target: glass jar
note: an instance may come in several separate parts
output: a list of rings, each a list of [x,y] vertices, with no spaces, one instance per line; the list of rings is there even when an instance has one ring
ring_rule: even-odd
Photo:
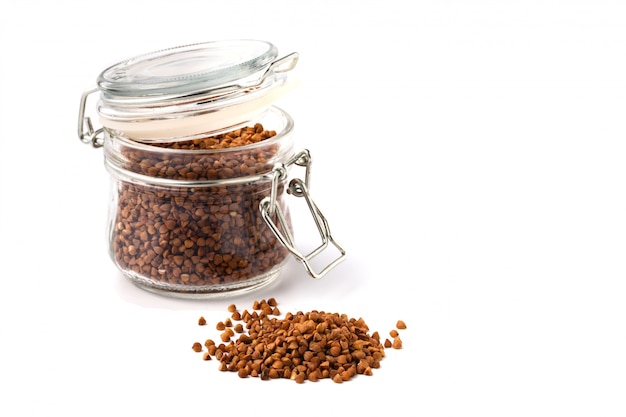
[[[287,75],[295,66],[299,55],[294,53],[278,59],[275,45],[263,41],[235,40],[191,45],[159,51],[123,61],[104,70],[98,78],[98,87],[87,91],[82,95],[79,113],[79,136],[82,141],[104,149],[105,165],[111,177],[111,197],[108,226],[109,254],[121,272],[135,284],[147,290],[176,297],[205,298],[244,293],[266,285],[278,276],[290,253],[303,265],[310,276],[318,279],[345,258],[345,252],[332,237],[326,220],[309,195],[309,150],[294,152],[293,132],[294,122],[286,112],[272,103],[289,89]],[[305,198],[321,237],[321,245],[305,256],[295,247],[288,205],[284,198],[288,194]],[[340,253],[319,272],[315,272],[310,262],[331,244]],[[97,112],[103,127],[96,130],[85,113],[88,95],[98,92]],[[304,179],[290,177],[292,166],[304,167]]]

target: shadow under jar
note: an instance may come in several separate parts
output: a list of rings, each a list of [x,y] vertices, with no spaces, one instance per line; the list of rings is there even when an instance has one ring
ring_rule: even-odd
[[[277,50],[272,44],[260,41],[227,41],[192,45],[159,51],[123,61],[106,69],[98,78],[98,87],[83,93],[79,114],[79,136],[82,141],[104,149],[105,165],[112,178],[108,230],[110,256],[121,272],[139,287],[161,294],[186,298],[206,298],[244,293],[268,284],[278,276],[290,252],[313,278],[319,278],[344,259],[345,252],[332,238],[327,221],[310,197],[308,188],[311,159],[308,150],[294,152],[293,131],[294,123],[288,113],[272,104],[287,89],[286,74],[296,65],[297,53],[277,59]],[[321,244],[305,256],[295,246],[288,206],[284,200],[287,194],[305,198],[321,239]],[[98,113],[103,127],[95,131],[85,112],[87,96],[99,91]],[[330,245],[340,253],[318,273],[310,262]],[[292,165],[306,167],[305,179],[288,179]]]

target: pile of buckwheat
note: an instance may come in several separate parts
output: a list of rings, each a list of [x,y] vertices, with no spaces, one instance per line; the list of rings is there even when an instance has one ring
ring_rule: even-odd
[[[203,352],[203,360],[218,359],[219,370],[237,372],[240,378],[255,377],[265,380],[282,378],[293,380],[298,383],[328,378],[337,383],[348,381],[357,374],[372,375],[372,369],[378,368],[385,354],[385,348],[402,349],[402,341],[397,330],[407,329],[403,320],[398,320],[395,328],[389,332],[389,336],[381,344],[379,332],[368,333],[369,329],[362,318],[354,319],[342,314],[319,311],[286,313],[282,319],[275,298],[253,302],[252,313],[247,310],[239,311],[233,303],[228,308],[231,316],[216,324],[216,328],[220,333],[221,344],[207,338],[203,345],[196,341],[192,347],[195,352]],[[203,316],[197,322],[202,326],[208,324]]]

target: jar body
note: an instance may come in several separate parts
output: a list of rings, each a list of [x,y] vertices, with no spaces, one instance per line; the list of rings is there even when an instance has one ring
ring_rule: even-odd
[[[275,135],[250,144],[219,148],[205,148],[206,144],[215,142],[215,134],[174,141],[166,146],[137,142],[117,132],[107,131],[105,138],[105,163],[111,175],[111,196],[108,231],[110,256],[122,273],[134,283],[145,289],[169,295],[190,298],[204,298],[237,294],[253,290],[269,283],[277,278],[289,252],[276,238],[261,215],[260,202],[272,193],[272,171],[275,165],[286,162],[293,154],[292,120],[284,111],[273,107],[253,126],[224,133],[234,138],[271,132]],[[277,186],[276,203],[288,216],[288,209],[283,198],[285,183],[282,179]]]

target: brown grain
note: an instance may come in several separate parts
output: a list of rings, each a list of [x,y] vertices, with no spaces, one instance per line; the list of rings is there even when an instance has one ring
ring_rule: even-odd
[[[399,336],[393,339],[393,345],[392,345],[394,349],[401,349],[402,347],[402,341]]]

